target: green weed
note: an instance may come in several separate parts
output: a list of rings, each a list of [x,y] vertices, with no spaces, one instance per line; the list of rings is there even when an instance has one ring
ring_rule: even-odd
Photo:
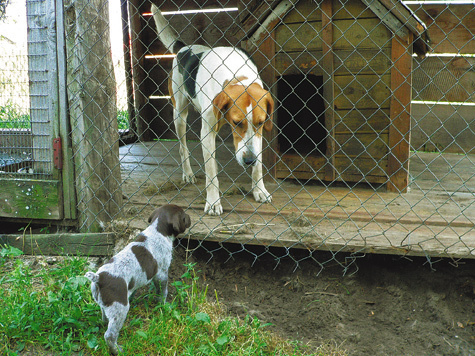
[[[30,116],[26,113],[18,106],[12,103],[8,103],[3,106],[0,106],[0,129],[30,129],[31,127],[30,120]]]

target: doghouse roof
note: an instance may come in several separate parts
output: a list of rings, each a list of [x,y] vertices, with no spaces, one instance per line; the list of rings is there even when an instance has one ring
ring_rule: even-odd
[[[244,7],[239,19],[240,21],[238,32],[240,32],[240,37],[247,41],[248,45],[255,46],[260,42],[261,37],[265,37],[268,32],[273,30],[280,22],[293,8],[298,1],[292,0],[244,0],[239,4]],[[398,0],[361,0],[393,33],[401,37],[406,37],[410,31],[414,34],[414,52],[423,57],[430,49],[426,25],[408,7]],[[319,6],[316,2],[314,6]]]

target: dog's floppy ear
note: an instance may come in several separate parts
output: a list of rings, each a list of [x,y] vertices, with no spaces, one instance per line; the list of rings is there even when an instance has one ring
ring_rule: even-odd
[[[191,226],[191,221],[190,216],[183,211],[181,211],[174,214],[173,219],[173,223],[172,223],[175,237],[176,236],[180,234],[184,232],[187,228]]]
[[[224,116],[229,107],[229,103],[231,99],[227,93],[223,90],[214,98],[213,103],[213,112],[216,118],[217,122],[214,128],[214,132],[219,132],[220,128],[226,123],[225,117]]]
[[[264,98],[266,102],[267,119],[265,120],[264,125],[264,129],[267,131],[271,131],[273,126],[273,117],[274,105],[274,101],[270,93],[268,91]]]
[[[154,210],[150,216],[149,215],[148,222],[149,224],[153,222],[154,220],[158,218],[160,211],[159,213],[160,208],[158,208]]]

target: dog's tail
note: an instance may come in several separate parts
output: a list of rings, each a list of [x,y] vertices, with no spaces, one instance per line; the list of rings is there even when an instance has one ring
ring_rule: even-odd
[[[86,273],[85,276],[87,278],[92,282],[95,283],[97,283],[99,279],[99,275],[95,273],[89,271],[89,272]]]
[[[156,26],[159,37],[162,43],[166,46],[169,51],[176,53],[186,45],[178,39],[179,37],[178,35],[170,25],[156,5],[152,3],[151,10]]]

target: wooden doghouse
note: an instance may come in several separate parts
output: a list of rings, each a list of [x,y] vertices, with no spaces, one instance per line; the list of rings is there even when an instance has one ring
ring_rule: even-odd
[[[408,184],[411,100],[412,52],[424,56],[428,50],[428,39],[425,26],[407,7],[397,0],[324,0],[318,3],[312,0],[290,1],[253,1],[241,6],[239,30],[243,46],[252,54],[262,71],[262,76],[277,98],[280,105],[276,113],[277,128],[267,137],[271,147],[264,154],[265,164],[277,178],[317,179],[332,181],[386,183],[390,191],[405,191]]]

